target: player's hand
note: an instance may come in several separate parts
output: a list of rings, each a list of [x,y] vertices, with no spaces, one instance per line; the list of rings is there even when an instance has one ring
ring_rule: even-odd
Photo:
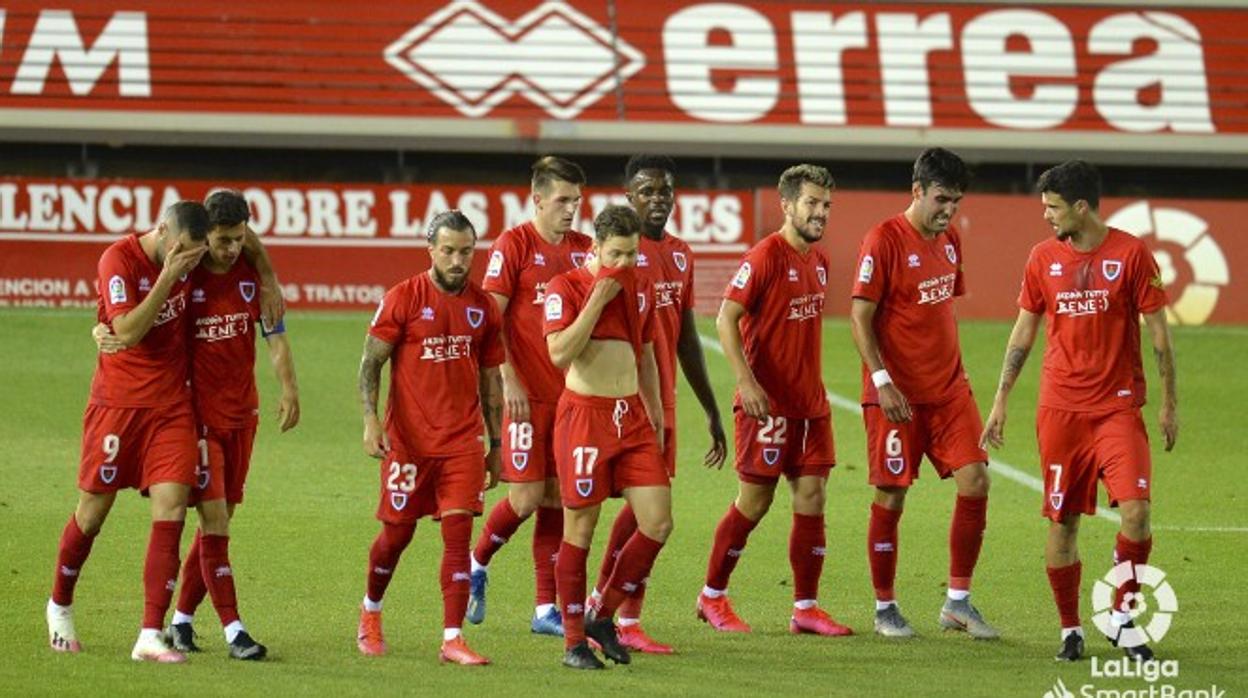
[[[109,354],[120,352],[128,348],[112,331],[110,327],[102,323],[98,323],[92,330],[92,336],[100,353]]]
[[[618,281],[613,278],[601,278],[596,281],[591,292],[589,300],[597,300],[604,305],[610,301],[622,290],[622,286]]]
[[[261,279],[260,290],[260,301],[261,321],[266,331],[270,331],[283,320],[286,309],[285,301],[276,278]]]
[[[378,459],[384,459],[390,450],[390,442],[378,418],[374,414],[364,417],[364,428],[363,443],[365,454]]]
[[[754,379],[739,382],[738,389],[743,410],[748,416],[763,422],[769,415],[769,398],[760,385]]]
[[[913,416],[912,408],[904,395],[893,383],[888,383],[877,389],[881,409],[888,420],[893,423],[898,424],[909,422]]]
[[[1004,428],[1006,419],[1005,408],[999,404],[994,405],[985,423],[984,430],[980,438],[980,447],[986,449],[991,446],[993,448],[1001,448],[1004,444]]]
[[[514,377],[509,380],[505,373],[502,381],[505,412],[510,421],[525,423],[530,422],[530,408],[525,389],[518,379]]]
[[[297,392],[283,392],[278,404],[278,420],[281,432],[283,433],[293,428],[298,424],[300,417],[300,407]]]
[[[178,279],[190,273],[198,264],[207,250],[207,245],[199,245],[187,248],[182,245],[181,241],[177,241],[166,257],[161,271],[162,275],[168,274],[174,279]]]
[[[704,457],[704,466],[709,468],[721,469],[726,459],[726,435],[718,413],[713,413],[708,420],[708,429],[711,440],[711,445]]]
[[[487,479],[486,490],[494,489],[498,484],[501,474],[501,447],[492,447],[487,453],[485,457]]]
[[[1165,440],[1165,452],[1171,452],[1176,442],[1179,429],[1179,424],[1177,416],[1177,410],[1175,405],[1163,403],[1159,416],[1159,424]]]

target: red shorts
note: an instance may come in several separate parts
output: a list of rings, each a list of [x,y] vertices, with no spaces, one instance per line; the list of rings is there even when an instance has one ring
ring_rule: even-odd
[[[565,507],[575,509],[599,504],[607,498],[620,496],[626,488],[646,486],[670,486],[670,481],[658,449],[655,432],[642,402],[637,395],[621,398],[585,396],[565,390],[558,402],[554,432],[555,460],[558,467],[562,502]]]
[[[1044,474],[1044,500],[1041,514],[1056,522],[1071,514],[1094,514],[1096,510],[1096,483],[1099,478],[1104,482],[1112,506],[1123,500],[1150,500],[1151,462],[1147,433],[1139,409],[1120,410],[1108,413],[1083,413],[1040,407],[1037,411],[1037,435]]]
[[[380,499],[376,515],[382,522],[394,524],[415,524],[420,517],[431,516],[438,520],[446,511],[465,510],[479,516],[483,509],[486,466],[483,455],[477,453],[438,458],[409,458],[396,451],[390,451],[381,465]]]
[[[196,435],[190,401],[166,406],[147,408],[118,408],[89,404],[85,412],[78,485],[84,492],[107,493],[127,488],[136,488],[145,493],[151,485],[168,482],[193,485],[197,460]]]
[[[250,459],[258,423],[254,422],[249,425],[225,429],[202,426],[199,442],[199,463],[196,469],[196,482],[192,489],[188,503],[193,507],[203,501],[226,500],[229,505],[243,502],[245,481],[249,471]]]
[[[740,481],[757,484],[775,484],[781,475],[790,480],[806,476],[826,477],[835,464],[835,448],[830,415],[807,419],[773,415],[761,422],[745,414],[740,407],[734,407],[735,444],[736,452],[735,465]]]
[[[509,482],[539,482],[558,476],[552,458],[553,436],[556,406],[551,403],[530,401],[530,419],[526,422],[514,422],[505,414],[503,424],[501,481]]]
[[[677,450],[676,441],[676,411],[674,407],[664,407],[664,443],[661,455],[669,478],[674,478],[676,473]]]
[[[988,462],[988,456],[978,443],[984,428],[970,388],[943,403],[912,405],[913,416],[910,422],[899,424],[888,421],[879,405],[865,405],[863,413],[866,431],[870,485],[882,487],[908,487],[918,478],[922,458],[925,454],[941,479],[948,478],[954,471],[971,464]]]

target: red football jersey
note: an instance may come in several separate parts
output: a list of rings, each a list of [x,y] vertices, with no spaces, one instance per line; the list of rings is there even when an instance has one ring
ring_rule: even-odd
[[[878,303],[873,325],[885,367],[898,388],[912,404],[940,403],[965,387],[967,380],[961,357],[953,299],[965,293],[960,238],[954,227],[928,241],[903,214],[899,214],[872,228],[861,243],[852,295]],[[878,395],[864,362],[862,404],[878,404]]]
[[[431,458],[483,452],[483,425],[479,392],[479,370],[500,365],[506,359],[501,341],[501,321],[494,299],[471,281],[458,295],[440,291],[426,271],[388,290],[374,317],[368,334],[392,345],[390,388],[384,424],[393,448],[409,456]]]
[[[1023,310],[1045,315],[1047,344],[1044,357],[1039,405],[1078,413],[1108,411],[1144,405],[1146,393],[1140,349],[1139,316],[1163,309],[1168,304],[1157,263],[1145,244],[1128,233],[1112,228],[1099,248],[1087,253],[1079,252],[1067,242],[1051,238],[1033,247],[1027,263],[1018,303]]]
[[[542,316],[547,284],[557,275],[581,266],[591,246],[590,237],[575,231],[569,231],[558,245],[549,244],[541,236],[530,221],[501,233],[491,247],[490,258],[482,286],[486,291],[507,296],[509,300],[504,316],[504,330],[513,367],[525,385],[530,400],[556,402],[563,389],[563,374],[551,363],[542,331]]]
[[[188,380],[189,358],[186,317],[190,283],[184,278],[176,282],[150,330],[137,345],[122,352],[97,355],[97,365],[91,387],[90,404],[126,408],[157,407],[191,400]],[[147,295],[161,271],[146,255],[139,242],[139,233],[117,240],[105,250],[98,264],[97,290],[99,297],[97,307],[97,321],[111,325],[114,318],[137,307]]]
[[[626,303],[633,303],[637,310],[636,319],[638,330],[634,345],[635,359],[640,360],[640,345],[655,341],[656,333],[654,315],[653,293],[648,279],[634,272],[631,282],[625,280],[622,289],[604,308],[591,333],[591,339],[634,342],[634,336],[630,327],[630,310]],[[587,268],[583,267],[562,274],[552,279],[547,288],[544,313],[543,336],[565,329],[573,323],[579,315],[597,279]]]
[[[214,273],[201,264],[192,274],[189,310],[193,341],[191,379],[198,420],[203,424],[221,429],[235,428],[256,422],[259,405],[255,379],[256,339],[254,329],[260,321],[258,274],[245,260],[241,259],[230,270],[221,274]]]
[[[653,289],[653,304],[656,324],[654,346],[660,381],[660,388],[663,406],[671,410],[676,405],[677,345],[681,330],[684,311],[693,307],[693,254],[688,244],[673,235],[665,234],[660,240],[656,241],[642,235],[637,265],[638,274],[648,279]]]
[[[823,252],[813,247],[805,254],[799,253],[777,232],[766,237],[747,252],[742,264],[726,289],[724,298],[739,303],[747,310],[741,324],[746,359],[756,378],[769,397],[771,414],[802,419],[821,417],[829,413],[821,371],[821,342],[822,318],[829,264]],[[734,405],[741,405],[738,393],[734,398]]]

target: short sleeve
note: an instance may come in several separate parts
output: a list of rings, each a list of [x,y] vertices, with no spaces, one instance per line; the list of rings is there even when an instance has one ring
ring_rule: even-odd
[[[482,367],[491,368],[501,365],[505,360],[505,351],[502,339],[502,320],[497,305],[492,297],[484,293],[487,310],[487,319],[485,329],[482,335],[480,357],[479,363]]]
[[[138,305],[137,287],[119,246],[114,245],[109,247],[100,258],[97,269],[98,275],[99,292],[103,303],[105,320],[110,322],[117,316],[130,311]]]
[[[1045,312],[1046,306],[1043,283],[1038,271],[1041,261],[1033,248],[1025,267],[1018,302],[1020,308],[1034,314],[1041,314]]]
[[[573,323],[577,315],[578,310],[573,293],[571,284],[565,275],[561,274],[551,280],[546,289],[543,312],[543,336],[566,329]]]
[[[886,295],[888,288],[888,273],[890,256],[888,247],[879,227],[875,227],[865,236],[860,246],[851,296],[855,298],[862,298],[878,304]]]
[[[488,262],[482,285],[487,292],[500,294],[510,298],[514,297],[520,273],[521,256],[515,242],[515,236],[509,232],[504,234],[494,242],[491,248]]]
[[[745,256],[738,270],[729,282],[724,294],[724,299],[736,302],[752,313],[755,310],[767,287],[766,275],[768,271],[765,258],[760,254],[756,254],[757,247]]]
[[[1135,272],[1132,279],[1133,287],[1133,297],[1140,314],[1151,314],[1165,307],[1168,303],[1168,298],[1165,291],[1159,267],[1154,257],[1142,242],[1136,248],[1134,259]]]
[[[396,345],[402,340],[408,316],[409,297],[407,284],[402,284],[389,290],[383,298],[374,316],[368,332],[372,336],[391,345]]]

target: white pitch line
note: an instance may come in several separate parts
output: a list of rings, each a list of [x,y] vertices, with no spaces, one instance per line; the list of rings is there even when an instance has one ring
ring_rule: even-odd
[[[1038,478],[1014,466],[1002,461],[990,458],[989,462],[993,472],[998,473],[1011,480],[1037,492],[1043,492],[1043,482]],[[859,403],[843,396],[825,390],[825,394],[832,405],[850,413],[861,416],[862,408]],[[724,351],[718,341],[705,335],[699,334],[700,341],[703,346],[723,355]],[[1116,524],[1121,522],[1119,514],[1111,510],[1097,506],[1097,516]]]

